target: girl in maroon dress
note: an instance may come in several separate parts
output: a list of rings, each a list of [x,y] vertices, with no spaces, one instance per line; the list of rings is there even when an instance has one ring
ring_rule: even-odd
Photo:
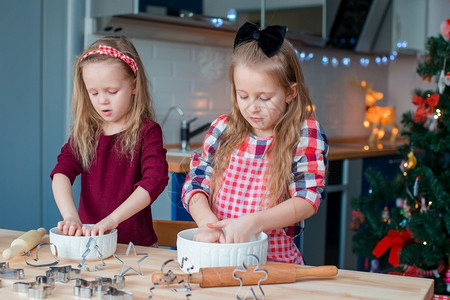
[[[63,220],[58,223],[58,228],[66,235],[100,235],[114,228],[118,228],[118,242],[149,246],[155,244],[157,238],[153,229],[150,205],[164,189],[168,182],[168,167],[165,157],[166,151],[163,147],[162,130],[156,122],[146,75],[140,58],[135,48],[129,40],[124,37],[105,37],[93,43],[79,58],[76,65],[73,94],[73,120],[69,140],[62,148],[55,167],[51,173],[53,194]],[[81,190],[78,211],[72,195],[72,183],[81,173]]]

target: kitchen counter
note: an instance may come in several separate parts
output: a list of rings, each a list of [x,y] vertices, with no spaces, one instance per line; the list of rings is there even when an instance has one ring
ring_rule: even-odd
[[[319,299],[403,299],[407,300],[416,299],[432,299],[434,280],[428,279],[343,270],[339,270],[338,276],[329,278],[316,278],[308,277],[301,279],[294,283],[262,285],[266,299],[306,299],[310,300]],[[133,293],[133,299],[146,299],[150,296],[151,276],[153,272],[160,272],[162,263],[170,259],[176,259],[176,251],[165,249],[136,246],[136,253],[147,253],[149,257],[140,263],[143,277],[131,271],[125,275],[125,291]],[[21,267],[24,271],[24,278],[18,280],[3,278],[0,285],[0,291],[2,299],[13,299],[17,298],[28,299],[27,295],[14,292],[12,286],[14,282],[34,282],[36,276],[45,274],[49,267],[31,267],[26,265],[23,256],[18,256],[10,261],[10,268],[17,269]],[[192,284],[191,299],[234,299],[239,287],[226,287],[200,288],[197,284]],[[117,259],[111,257],[104,260],[107,265],[96,272],[81,271],[81,278],[92,281],[96,276],[113,277],[119,273],[122,265]],[[73,295],[74,280],[67,283],[57,282],[49,299],[83,299]],[[153,299],[186,299],[186,292],[175,292],[165,286],[157,286],[153,291]],[[0,251],[5,250],[15,238],[19,237],[24,232],[0,229]],[[75,269],[79,262],[75,261],[61,260],[58,266],[72,265]],[[127,245],[119,244],[115,253],[121,254],[126,252]],[[251,288],[247,286],[242,288],[239,294],[241,298]],[[131,264],[126,266],[138,269],[138,265],[122,258],[125,262]],[[48,236],[44,236],[43,242],[48,242]],[[133,258],[132,251],[130,251],[129,259]]]
[[[405,141],[400,141],[394,146],[387,144],[382,144],[378,147],[369,147],[367,144],[367,139],[363,138],[352,138],[350,139],[329,139],[329,144],[330,150],[327,157],[329,161],[338,160],[363,158],[393,155],[398,154],[397,147]],[[189,171],[190,156],[189,152],[184,155],[171,155],[169,150],[166,157],[169,167],[169,172],[180,173],[185,173]],[[176,147],[175,145],[168,145],[166,149],[170,150]],[[195,145],[193,147],[199,147],[202,145]]]

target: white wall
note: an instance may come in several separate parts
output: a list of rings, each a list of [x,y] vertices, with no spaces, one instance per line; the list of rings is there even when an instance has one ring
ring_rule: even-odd
[[[191,129],[213,120],[218,116],[230,110],[230,85],[228,81],[228,69],[231,53],[231,47],[222,47],[139,39],[132,39],[142,57],[152,85],[152,94],[154,98],[158,119],[161,122],[171,105],[178,105],[185,113],[185,117],[181,117],[173,110],[163,128],[166,144],[179,144],[179,130],[181,120],[197,116],[198,120],[191,124]],[[412,91],[422,82],[415,72],[418,60],[415,56],[401,55],[394,62],[381,66],[371,63],[367,68],[359,65],[359,54],[333,49],[309,48],[297,45],[298,51],[313,52],[315,56],[314,60],[302,62],[305,79],[316,107],[316,115],[324,127],[329,137],[354,137],[369,136],[362,124],[365,112],[363,91],[351,81],[355,78],[373,83],[374,89],[385,93],[385,98],[378,105],[393,105],[397,107],[398,122],[404,111],[414,108],[411,103]],[[336,67],[321,65],[321,56],[342,58],[350,57],[353,63],[348,67],[341,66]],[[201,143],[203,136],[198,136],[192,139],[192,143]]]

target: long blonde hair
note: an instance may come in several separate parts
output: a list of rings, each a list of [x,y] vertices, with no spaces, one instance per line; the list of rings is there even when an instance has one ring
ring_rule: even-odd
[[[262,199],[270,207],[276,204],[279,199],[286,196],[291,178],[293,153],[299,141],[304,120],[313,117],[312,104],[303,74],[299,59],[293,47],[288,41],[284,40],[282,47],[275,55],[269,58],[262,51],[255,40],[237,46],[234,51],[229,72],[232,88],[232,108],[227,120],[227,128],[219,140],[219,146],[213,159],[213,173],[211,179],[211,190],[210,205],[214,208],[214,199],[222,183],[222,176],[229,164],[231,152],[242,144],[252,129],[239,110],[236,97],[236,90],[234,82],[234,71],[237,66],[242,65],[264,72],[270,76],[284,88],[286,95],[292,95],[292,86],[296,83],[296,95],[287,106],[283,115],[274,127],[272,144],[267,153],[268,161],[267,172],[264,179],[270,178],[267,183],[268,188],[266,199]]]
[[[98,40],[82,53],[78,59],[75,68],[74,83],[72,99],[73,121],[71,126],[70,143],[73,151],[86,171],[89,168],[95,155],[99,137],[102,130],[103,119],[96,111],[91,102],[82,77],[83,67],[92,62],[112,61],[121,63],[124,71],[131,78],[136,80],[136,88],[134,97],[128,115],[128,126],[120,135],[119,152],[131,160],[133,160],[135,148],[138,142],[141,125],[144,120],[155,120],[155,115],[146,74],[141,60],[133,44],[125,37],[108,36]],[[136,76],[130,66],[120,59],[106,55],[96,54],[90,55],[85,58],[82,57],[90,51],[98,49],[100,44],[115,48],[121,52],[135,60],[138,67]]]

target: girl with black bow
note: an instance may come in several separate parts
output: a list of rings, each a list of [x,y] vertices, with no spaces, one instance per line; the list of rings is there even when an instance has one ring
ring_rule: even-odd
[[[222,115],[213,122],[205,138],[201,156],[197,154],[192,155],[191,168],[183,188],[183,203],[200,228],[193,239],[205,242],[234,243],[250,241],[252,236],[264,230],[269,236],[268,260],[290,263],[303,264],[303,258],[293,239],[301,233],[302,221],[316,213],[321,202],[325,197],[325,177],[327,162],[328,144],[324,131],[313,115],[313,106],[306,86],[298,57],[292,45],[285,39],[286,26],[270,26],[263,30],[250,23],[245,23],[239,30],[235,39],[230,75],[232,86],[232,111],[227,115]]]

